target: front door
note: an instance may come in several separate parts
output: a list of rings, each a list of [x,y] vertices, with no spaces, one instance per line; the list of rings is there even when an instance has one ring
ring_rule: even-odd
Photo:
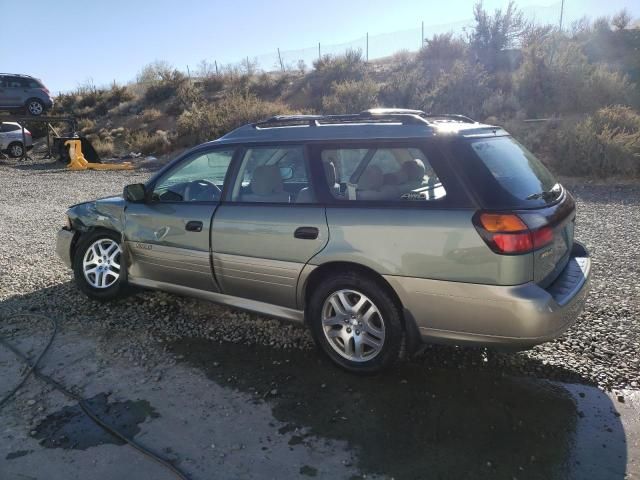
[[[220,201],[225,178],[236,149],[228,147],[198,151],[188,156],[166,172],[148,186],[147,201],[143,203],[128,203],[125,212],[125,226],[124,235],[129,264],[129,275],[133,281],[137,279],[153,281],[159,286],[164,283],[179,285],[206,291],[220,291],[212,273],[210,257],[211,222]]]
[[[314,189],[310,183],[305,148],[301,146],[261,146],[247,148],[242,156],[228,202],[224,202],[217,210],[213,222],[212,235],[213,265],[223,293],[291,308],[299,308],[296,302],[296,288],[301,271],[307,262],[327,244],[328,232],[324,207],[316,202]]]

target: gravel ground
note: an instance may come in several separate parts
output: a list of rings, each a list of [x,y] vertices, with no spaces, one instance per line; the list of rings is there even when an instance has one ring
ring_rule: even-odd
[[[65,209],[71,204],[121,192],[125,184],[143,181],[151,174],[148,169],[131,172],[67,172],[58,164],[45,160],[37,160],[21,163],[11,160],[0,160],[0,318],[18,311],[31,311],[53,315],[59,319],[63,329],[93,329],[120,333],[129,337],[129,346],[115,353],[141,364],[150,361],[159,342],[187,337],[267,345],[285,349],[312,349],[312,340],[303,327],[256,315],[234,311],[205,302],[158,292],[138,292],[125,299],[105,305],[87,299],[76,290],[70,273],[55,256],[55,235],[63,221]],[[597,385],[607,390],[639,387],[640,381],[640,244],[636,238],[640,228],[640,185],[595,185],[573,182],[571,189],[578,201],[577,238],[587,245],[594,257],[594,275],[591,294],[584,312],[574,327],[555,341],[518,354],[487,353],[481,350],[436,346],[431,346],[415,360],[427,368],[444,365],[462,369],[498,369],[503,372]],[[110,348],[107,335],[102,348]]]

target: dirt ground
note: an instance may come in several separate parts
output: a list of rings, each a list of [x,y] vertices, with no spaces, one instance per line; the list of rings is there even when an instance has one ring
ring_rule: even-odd
[[[149,449],[170,460],[192,479],[368,478],[403,479],[553,479],[557,478],[640,479],[640,391],[619,387],[610,392],[594,387],[603,371],[617,370],[622,385],[634,381],[637,338],[630,327],[618,335],[610,325],[623,327],[637,321],[634,284],[620,281],[614,291],[603,282],[579,328],[602,325],[602,334],[561,339],[517,361],[524,374],[510,364],[512,356],[487,357],[482,351],[435,350],[422,359],[406,363],[383,375],[359,378],[335,368],[313,349],[304,330],[278,321],[240,314],[207,303],[145,291],[110,305],[89,301],[77,292],[69,273],[53,255],[54,235],[68,204],[120,191],[125,183],[144,180],[149,172],[70,174],[49,163],[18,165],[0,162],[0,335],[34,359],[46,343],[52,326],[42,318],[11,318],[14,312],[38,312],[58,320],[60,329],[42,363],[43,371],[85,397],[99,416]],[[99,429],[85,417],[77,404],[33,377],[0,412],[0,480],[124,479],[157,480],[174,478],[165,469]],[[597,208],[616,210],[619,218],[635,218],[632,206],[616,199],[629,197],[626,189],[607,201],[588,202],[589,185],[577,187],[580,219],[598,226]],[[19,381],[25,370],[13,354],[0,345],[0,398]],[[605,262],[596,267],[601,271],[635,278],[631,249],[626,250],[628,270]],[[608,256],[595,228],[589,246],[607,260]],[[581,343],[599,345],[593,351],[585,346],[584,363],[579,349]],[[598,349],[609,336],[611,355]],[[612,214],[606,220],[606,231],[616,220]],[[560,372],[564,381],[575,378],[579,383],[558,382]]]

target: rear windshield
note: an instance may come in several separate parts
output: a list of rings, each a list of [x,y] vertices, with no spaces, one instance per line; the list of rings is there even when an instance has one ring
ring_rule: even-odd
[[[504,209],[521,208],[538,208],[554,202],[561,195],[561,188],[547,168],[529,151],[510,136],[495,137],[467,140],[462,147],[466,154],[460,155],[464,163],[463,168],[473,188],[486,208]]]

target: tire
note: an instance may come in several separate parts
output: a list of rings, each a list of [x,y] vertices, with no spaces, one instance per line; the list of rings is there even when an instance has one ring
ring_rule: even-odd
[[[41,116],[45,111],[45,107],[44,103],[40,100],[36,98],[30,98],[25,105],[26,113],[32,116]]]
[[[106,230],[98,230],[81,236],[74,253],[73,264],[74,277],[79,289],[91,298],[103,301],[111,300],[123,296],[127,288],[127,272],[121,246],[121,236],[115,232]],[[115,244],[117,248],[113,249]]]
[[[22,143],[20,142],[13,142],[7,147],[7,151],[10,157],[13,158],[20,158],[23,156],[24,152],[24,148]]]
[[[344,369],[356,373],[370,374],[379,372],[392,366],[398,359],[400,355],[404,334],[400,310],[388,290],[376,280],[357,272],[343,272],[323,279],[312,294],[308,304],[307,317],[315,343],[332,361]],[[357,309],[360,301],[362,306]]]

